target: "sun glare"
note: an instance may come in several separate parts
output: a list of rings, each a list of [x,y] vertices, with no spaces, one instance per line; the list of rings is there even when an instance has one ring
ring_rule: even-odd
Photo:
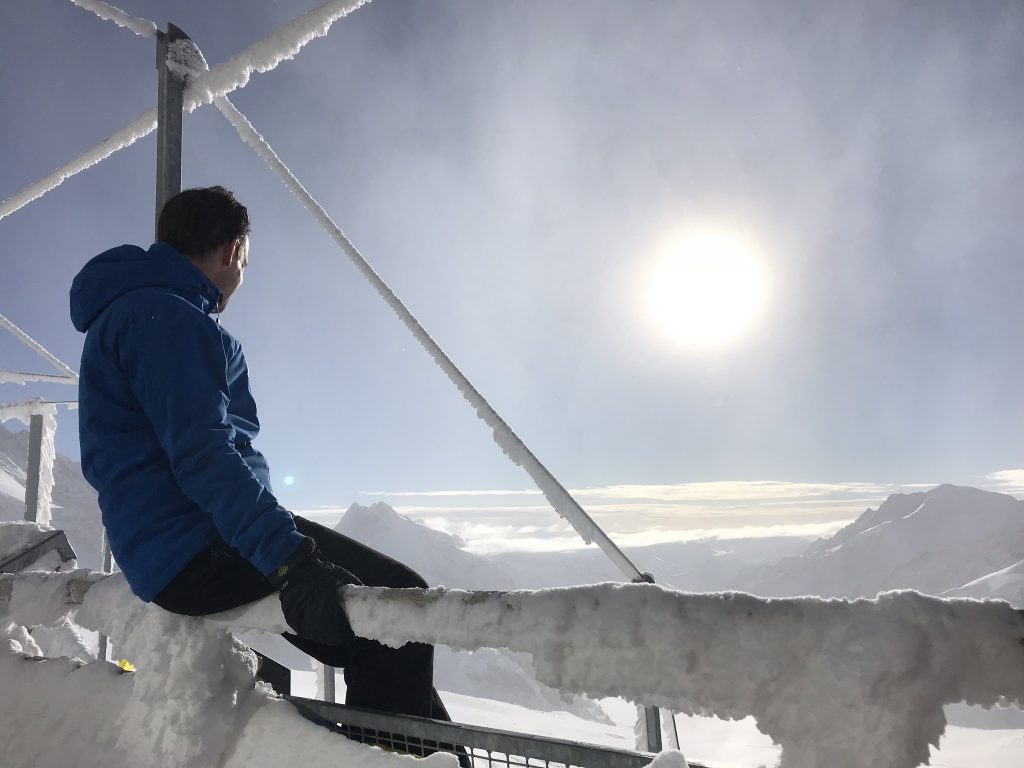
[[[764,263],[756,248],[743,238],[724,231],[691,233],[673,240],[659,250],[644,277],[640,297],[647,319],[653,330],[678,347],[693,350],[716,350],[738,341],[752,329],[763,313],[768,300],[769,282]]]

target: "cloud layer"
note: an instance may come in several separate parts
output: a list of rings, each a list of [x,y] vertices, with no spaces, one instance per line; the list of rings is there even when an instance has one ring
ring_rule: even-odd
[[[810,538],[830,535],[893,493],[911,493],[934,487],[935,482],[899,485],[862,482],[819,483],[775,481],[720,481],[677,484],[627,484],[574,489],[570,491],[620,546],[630,547],[711,538],[727,539],[790,536]],[[577,549],[585,546],[564,521],[557,517],[537,490],[455,489],[419,491],[360,491],[360,504],[383,500],[407,516],[462,539],[467,549],[480,554],[513,551],[557,551]],[[1024,469],[998,471],[978,479],[977,486],[1005,493],[1024,493]],[[302,513],[332,525],[345,511],[341,508],[319,508]]]

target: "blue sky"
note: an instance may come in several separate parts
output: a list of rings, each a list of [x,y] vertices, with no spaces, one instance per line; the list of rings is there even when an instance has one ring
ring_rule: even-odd
[[[1016,0],[961,2],[402,2],[374,0],[270,73],[258,75],[232,98],[490,402],[567,487],[577,489],[718,482],[858,483],[877,489],[946,482],[983,485],[991,473],[1023,466],[1022,423],[1020,188],[1024,188],[1023,5]],[[504,458],[472,411],[330,241],[213,108],[203,107],[185,118],[184,185],[224,184],[237,192],[254,219],[250,270],[223,323],[244,343],[264,430],[258,445],[268,455],[282,501],[296,507],[340,505],[401,492],[527,490],[530,479]],[[0,9],[6,42],[0,51],[0,198],[7,198],[155,105],[154,45],[62,0],[13,0]],[[151,241],[155,137],[149,136],[0,222],[0,311],[63,359],[76,366],[82,340],[67,320],[67,287],[85,260],[114,244]],[[686,228],[710,226],[756,243],[774,291],[754,330],[733,344],[699,354],[671,345],[645,322],[645,298],[637,288],[661,241]],[[314,0],[195,2],[120,1],[127,12],[185,28],[215,65],[317,4]],[[36,392],[65,400],[71,391],[0,385],[2,403]],[[63,453],[77,454],[74,414],[64,414],[57,438]],[[1,339],[2,368],[35,363],[10,340]],[[629,508],[606,512],[628,529]]]

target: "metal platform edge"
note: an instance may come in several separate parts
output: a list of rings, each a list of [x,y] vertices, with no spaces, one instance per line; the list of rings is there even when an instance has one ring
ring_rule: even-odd
[[[63,530],[55,530],[39,540],[0,560],[0,573],[16,573],[31,565],[43,556],[54,550],[58,552],[64,563],[77,557]]]
[[[653,754],[484,727],[377,711],[294,696],[285,696],[305,717],[371,730],[401,734],[408,737],[462,746],[470,750],[477,749],[510,756],[523,757],[526,766],[531,759],[570,766],[581,766],[585,768],[641,768],[647,765],[657,756]],[[702,764],[690,762],[691,768],[705,768]]]

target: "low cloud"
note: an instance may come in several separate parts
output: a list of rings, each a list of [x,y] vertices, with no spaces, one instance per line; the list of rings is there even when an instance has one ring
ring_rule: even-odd
[[[1007,470],[997,471],[985,476],[985,479],[991,483],[990,489],[1009,494],[1024,494],[1024,469],[1009,469]]]
[[[800,537],[809,539],[828,536],[892,494],[917,492],[935,487],[936,483],[888,484],[861,482],[821,483],[773,481],[720,481],[678,484],[623,484],[572,489],[572,494],[621,547],[632,547],[707,539],[728,539],[778,537]],[[480,554],[503,552],[545,552],[581,549],[587,546],[563,519],[558,517],[537,489],[485,490],[449,490],[360,492],[362,504],[384,501],[409,518],[460,538],[467,550]],[[988,474],[976,485],[991,490],[1015,494],[1024,493],[1024,469],[1009,469]],[[324,524],[334,525],[344,512],[344,508],[325,508],[301,513]]]
[[[867,507],[881,503],[890,493],[919,489],[915,486],[899,486],[859,482],[829,483],[795,483],[779,481],[722,481],[680,484],[626,484],[579,488],[570,491],[620,546],[632,547],[714,538],[730,539],[781,536],[816,537],[829,535],[861,514]],[[458,490],[362,492],[367,501],[386,501],[402,514],[460,538],[469,550],[479,553],[514,551],[544,552],[578,549],[586,546],[565,521],[558,518],[537,489],[507,490]]]

